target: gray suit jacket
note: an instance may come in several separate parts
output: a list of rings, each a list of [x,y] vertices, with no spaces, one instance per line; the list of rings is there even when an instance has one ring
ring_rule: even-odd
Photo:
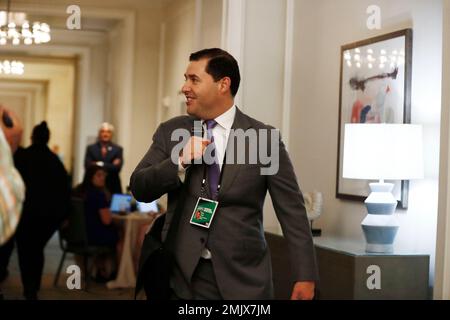
[[[194,208],[200,193],[201,182],[204,174],[203,165],[193,165],[189,167],[191,177],[189,181],[188,192],[181,214],[175,242],[175,257],[177,266],[171,281],[178,297],[192,299],[189,288],[190,281],[203,249],[206,245],[212,253],[212,261],[219,289],[224,299],[273,299],[272,269],[269,250],[264,236],[263,223],[263,205],[267,190],[270,193],[278,219],[288,243],[293,281],[318,280],[317,267],[310,228],[303,200],[290,159],[282,141],[279,138],[279,171],[274,175],[260,175],[260,168],[264,166],[259,162],[255,164],[224,164],[222,182],[218,197],[219,205],[210,229],[205,229],[189,223]],[[178,165],[171,161],[170,154],[177,141],[171,141],[171,134],[176,128],[192,129],[194,117],[180,116],[161,124],[154,135],[152,145],[131,176],[130,187],[137,200],[148,202],[158,198],[164,194],[168,193],[168,208],[162,235],[166,236],[179,195],[181,183],[178,176]],[[273,129],[244,114],[238,108],[232,129]],[[229,140],[227,154],[231,151]]]

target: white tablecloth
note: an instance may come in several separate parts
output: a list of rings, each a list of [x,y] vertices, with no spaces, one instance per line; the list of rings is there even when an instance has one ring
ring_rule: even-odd
[[[135,286],[136,282],[136,268],[133,257],[137,254],[137,238],[142,224],[151,224],[154,220],[154,216],[149,214],[135,213],[134,212],[124,216],[114,214],[113,219],[117,221],[122,221],[124,225],[124,241],[122,254],[116,279],[108,282],[106,285],[109,289],[120,288],[131,288]]]

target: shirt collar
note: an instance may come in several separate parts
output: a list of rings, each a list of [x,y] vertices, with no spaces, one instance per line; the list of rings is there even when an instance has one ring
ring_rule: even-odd
[[[228,130],[231,129],[231,128],[233,124],[236,112],[236,107],[234,104],[232,107],[225,112],[219,116],[215,118],[215,120],[219,125]]]

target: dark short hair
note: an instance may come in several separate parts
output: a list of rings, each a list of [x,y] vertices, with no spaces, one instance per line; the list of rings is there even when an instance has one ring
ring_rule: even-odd
[[[240,82],[240,75],[238,63],[234,57],[226,51],[219,48],[208,48],[210,49],[205,49],[192,53],[189,58],[189,61],[198,61],[202,59],[208,59],[207,65],[205,69],[206,72],[211,75],[215,82],[225,77],[229,77],[231,79],[230,90],[233,97],[235,96],[238,90]]]
[[[50,136],[50,132],[47,125],[46,121],[42,121],[42,122],[34,127],[32,133],[32,140],[34,144],[47,144],[49,140]]]

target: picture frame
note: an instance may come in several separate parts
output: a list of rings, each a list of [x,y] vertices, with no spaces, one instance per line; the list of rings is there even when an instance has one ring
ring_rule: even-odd
[[[412,64],[412,29],[405,29],[341,46],[340,60],[340,77],[337,172],[336,187],[336,198],[363,201],[370,193],[368,180],[347,179],[342,177],[344,132],[345,123],[411,123],[411,86]],[[393,193],[397,200],[399,208],[407,209],[408,205],[408,198],[409,180],[393,181],[394,185]]]

